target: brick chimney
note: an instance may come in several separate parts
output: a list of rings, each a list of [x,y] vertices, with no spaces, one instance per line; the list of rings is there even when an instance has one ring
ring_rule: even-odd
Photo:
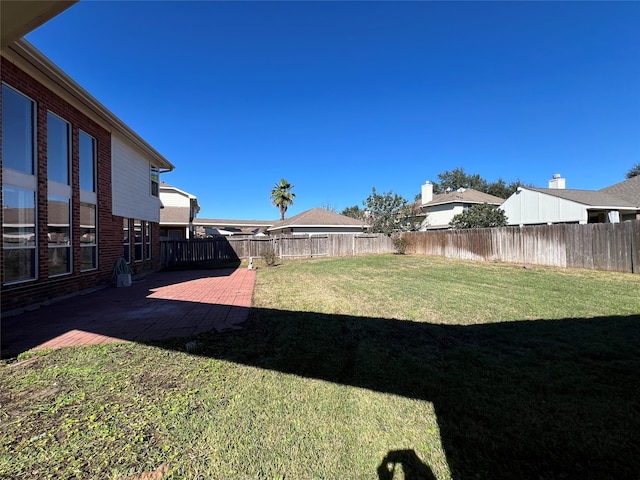
[[[556,173],[553,177],[549,182],[548,188],[551,189],[565,189],[566,187],[566,179],[562,178],[561,175]]]

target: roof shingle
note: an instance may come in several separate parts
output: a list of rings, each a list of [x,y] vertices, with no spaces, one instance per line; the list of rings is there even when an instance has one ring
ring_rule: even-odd
[[[286,226],[334,226],[357,227],[367,227],[368,225],[363,221],[335,213],[322,208],[314,208],[296,215],[290,218],[276,222],[269,230],[282,228]]]
[[[559,189],[539,188],[527,187],[528,190],[534,191],[565,199],[593,207],[610,207],[637,208],[634,204],[611,194],[601,191],[569,189]]]
[[[640,208],[640,175],[639,175],[600,190],[600,192],[612,195],[616,197],[634,204],[636,208]]]

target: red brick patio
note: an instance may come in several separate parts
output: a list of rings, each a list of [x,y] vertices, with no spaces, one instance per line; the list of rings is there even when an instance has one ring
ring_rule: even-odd
[[[74,345],[86,345],[117,341],[141,341],[177,337],[186,337],[210,331],[222,332],[240,328],[240,324],[248,318],[255,279],[255,270],[234,269],[158,272],[134,281],[131,287],[108,288],[72,297],[11,316],[3,315],[0,333],[0,355],[5,359],[34,348],[57,348]]]

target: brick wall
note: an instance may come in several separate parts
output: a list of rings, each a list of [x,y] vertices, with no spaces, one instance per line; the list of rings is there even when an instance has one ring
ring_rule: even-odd
[[[14,284],[4,285],[4,268],[0,269],[0,280],[2,284],[1,299],[2,312],[48,301],[60,297],[68,296],[81,291],[109,284],[116,260],[123,255],[122,217],[112,215],[111,140],[110,133],[3,57],[0,69],[1,80],[36,102],[37,122],[37,169],[38,181],[37,204],[37,253],[39,260],[36,280]],[[71,124],[72,132],[72,243],[73,271],[67,275],[49,278],[47,227],[48,210],[47,197],[47,111],[51,111]],[[81,272],[80,249],[80,201],[79,178],[79,129],[97,139],[97,204],[98,270]],[[159,253],[159,226],[155,222],[152,226],[152,259],[130,264],[137,274],[157,270],[160,264]],[[4,257],[0,247],[0,261]]]

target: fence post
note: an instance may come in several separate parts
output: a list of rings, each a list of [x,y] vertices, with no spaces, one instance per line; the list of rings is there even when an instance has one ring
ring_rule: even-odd
[[[635,220],[637,221],[631,222],[631,234],[631,269],[632,273],[640,273],[640,260],[639,256],[640,252],[640,220]]]

